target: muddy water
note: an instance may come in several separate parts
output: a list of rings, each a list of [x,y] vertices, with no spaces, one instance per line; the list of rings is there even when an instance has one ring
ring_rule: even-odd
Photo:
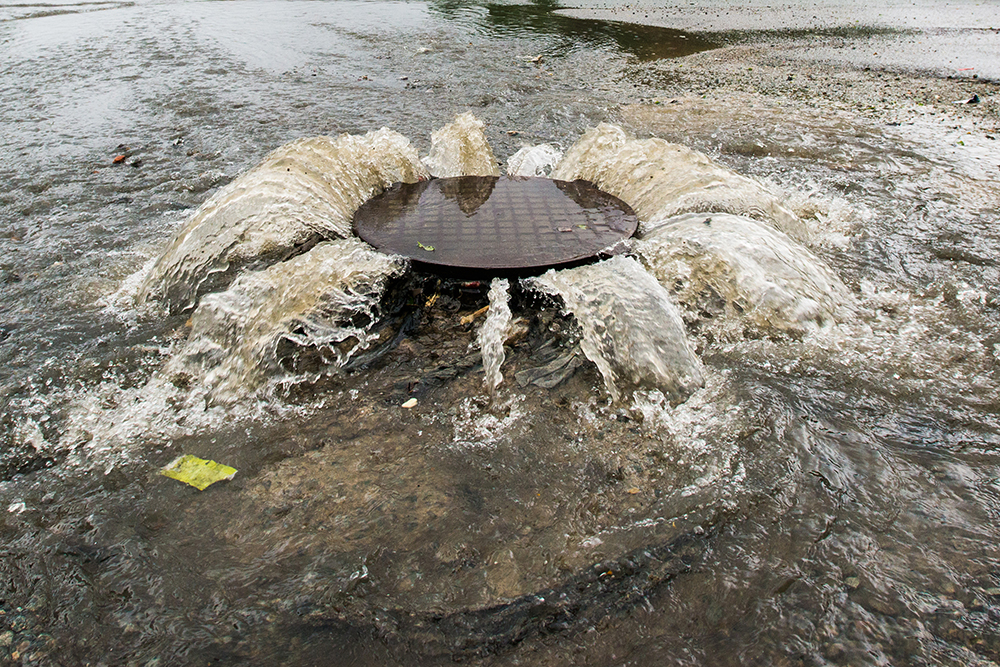
[[[41,664],[296,664],[494,664],[993,664],[1000,660],[1000,468],[997,457],[997,150],[993,142],[913,113],[902,126],[883,127],[832,109],[801,110],[738,98],[652,106],[656,64],[628,45],[621,24],[564,22],[532,7],[403,3],[137,3],[5,8],[0,28],[3,183],[0,205],[0,384],[3,408],[0,437],[0,659]],[[274,149],[299,137],[391,128],[431,155],[431,133],[468,109],[474,111],[501,162],[528,144],[553,143],[567,155],[555,169],[588,168],[638,210],[646,231],[625,263],[668,293],[702,380],[677,397],[652,374],[613,401],[586,332],[598,322],[548,294],[512,281],[502,354],[487,316],[471,316],[489,301],[487,287],[379,265],[361,287],[337,277],[356,264],[329,244],[303,245],[291,264],[252,268],[190,311],[172,315],[136,299],[151,268],[199,205]],[[307,318],[270,318],[285,333],[262,332],[268,360],[219,400],[198,373],[232,381],[225,361],[194,349],[204,339],[236,358],[262,359],[246,332],[235,346],[211,327],[236,321],[250,333],[292,300],[268,299],[269,285],[303,286],[311,259],[327,261],[331,299],[352,312],[332,336],[324,299],[309,301]],[[199,492],[155,473],[181,452],[237,467],[237,477]],[[631,364],[628,350],[668,335],[637,318],[610,346]],[[609,142],[576,144],[587,130],[610,119],[639,138],[608,128]],[[645,298],[614,283],[588,292]],[[491,398],[483,365],[502,376]],[[587,272],[588,284],[617,275],[605,269]],[[633,177],[659,173],[655,192]],[[667,167],[700,177],[679,185]],[[682,242],[666,232],[693,226]],[[692,39],[661,32],[664,44]],[[763,320],[758,304],[777,304]],[[653,369],[667,352],[641,362]]]

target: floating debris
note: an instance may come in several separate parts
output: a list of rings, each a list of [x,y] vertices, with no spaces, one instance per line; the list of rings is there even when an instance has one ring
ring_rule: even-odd
[[[218,481],[231,480],[237,472],[235,468],[213,461],[199,458],[192,455],[183,455],[175,459],[161,470],[160,474],[190,485],[201,491]]]

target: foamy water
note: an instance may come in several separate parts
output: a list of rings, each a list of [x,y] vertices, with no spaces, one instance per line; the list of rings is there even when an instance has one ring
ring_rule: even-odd
[[[529,282],[533,287],[559,296],[583,329],[581,347],[586,355],[600,370],[609,393],[614,400],[621,398],[623,389],[649,383],[663,390],[675,400],[683,400],[703,383],[701,365],[689,344],[679,310],[665,289],[634,260],[626,257],[616,257],[600,263],[577,268],[549,272]]]
[[[669,105],[633,104],[659,94],[662,73],[622,51],[626,28],[522,7],[337,3],[96,6],[8,22],[6,85],[8,181],[2,235],[0,506],[6,534],[0,568],[0,604],[14,636],[0,662],[26,641],[25,661],[93,660],[317,664],[337,655],[364,665],[427,662],[560,664],[689,663],[971,664],[996,660],[997,444],[996,176],[993,143],[972,125],[920,118],[889,129],[843,111],[712,98]],[[500,171],[510,174],[590,179],[635,207],[644,225],[628,256],[547,274],[489,295],[482,280],[445,280],[377,254],[350,236],[350,215],[359,203],[395,180]],[[158,475],[159,467],[184,452],[238,467],[237,477],[200,492]]]

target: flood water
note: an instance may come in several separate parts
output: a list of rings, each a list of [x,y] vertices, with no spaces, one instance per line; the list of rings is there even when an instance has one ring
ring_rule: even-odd
[[[692,99],[660,105],[658,60],[717,47],[709,37],[552,14],[545,3],[177,1],[0,5],[0,552],[0,662],[14,664],[675,665],[992,665],[1000,663],[1000,414],[998,383],[1000,148],[964,126],[915,117],[902,126],[882,126],[842,110]],[[317,158],[410,181],[429,175],[408,154],[429,155],[432,134],[468,110],[480,120],[500,169],[524,146],[553,145],[546,176],[592,180],[636,209],[642,233],[629,252],[602,262],[507,283],[443,278],[374,252],[357,240],[274,235],[256,255],[234,253],[254,235],[193,237],[225,264],[170,262],[175,238],[199,206],[281,146],[302,137],[360,135],[386,127],[400,134],[307,145]],[[183,452],[231,465],[237,476],[200,492],[157,473]],[[343,214],[342,201],[316,220]]]

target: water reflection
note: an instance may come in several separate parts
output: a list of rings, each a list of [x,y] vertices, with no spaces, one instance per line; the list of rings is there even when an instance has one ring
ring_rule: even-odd
[[[643,61],[680,57],[715,48],[718,44],[694,35],[671,29],[620,22],[570,17],[556,13],[563,6],[551,0],[536,0],[530,4],[483,3],[470,8],[468,4],[454,0],[431,0],[429,8],[448,19],[471,24],[478,30],[492,37],[521,37],[534,35],[560,38],[562,42],[550,49],[548,53],[561,54],[580,46],[616,48]]]
[[[397,183],[359,208],[354,217],[354,230],[357,235],[380,250],[441,266],[483,269],[514,269],[547,267],[588,258],[632,235],[639,221],[627,204],[584,181],[566,182],[537,178],[481,176],[463,176],[410,183]]]

